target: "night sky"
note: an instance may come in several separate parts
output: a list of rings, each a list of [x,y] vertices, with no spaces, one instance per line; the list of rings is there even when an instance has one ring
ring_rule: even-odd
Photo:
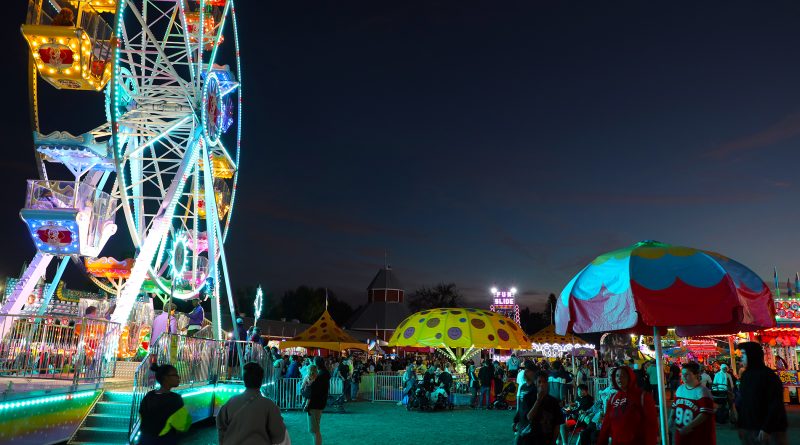
[[[770,282],[774,265],[784,279],[799,269],[797,173],[800,132],[800,5],[792,1],[758,2],[563,2],[359,2],[259,1],[238,1],[245,101],[242,160],[238,195],[227,250],[234,288],[257,284],[276,294],[302,284],[329,288],[355,305],[366,301],[365,288],[384,261],[384,251],[406,289],[454,281],[474,305],[487,306],[489,287],[515,285],[524,293],[520,303],[540,309],[547,293],[556,292],[597,254],[647,239],[714,250],[738,259]],[[18,28],[25,18],[25,2],[10,2],[3,11],[4,93],[1,228],[5,238],[0,274],[14,274],[35,253],[18,214],[24,198],[25,179],[35,177],[25,74],[28,50]],[[87,131],[102,119],[102,95],[57,91],[44,84],[51,130]],[[89,281],[74,274],[66,276],[69,287],[89,287]]]

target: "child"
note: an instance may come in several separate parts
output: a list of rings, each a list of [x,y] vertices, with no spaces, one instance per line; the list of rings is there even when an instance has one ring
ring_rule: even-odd
[[[318,374],[318,369],[316,365],[309,365],[306,377],[302,380],[301,393],[304,399],[303,406],[303,411],[307,411],[308,408],[310,387],[316,378]]]

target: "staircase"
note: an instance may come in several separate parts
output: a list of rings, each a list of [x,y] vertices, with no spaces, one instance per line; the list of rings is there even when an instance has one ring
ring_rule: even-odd
[[[105,391],[83,423],[69,444],[96,445],[127,444],[130,415],[133,395],[129,392],[121,392]]]

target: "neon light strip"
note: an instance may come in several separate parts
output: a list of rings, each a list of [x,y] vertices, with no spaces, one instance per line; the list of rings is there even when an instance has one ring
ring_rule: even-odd
[[[69,400],[93,396],[97,393],[94,391],[84,391],[81,392],[56,396],[40,397],[41,398],[30,399],[14,402],[10,402],[0,403],[0,410],[4,410],[32,406]]]

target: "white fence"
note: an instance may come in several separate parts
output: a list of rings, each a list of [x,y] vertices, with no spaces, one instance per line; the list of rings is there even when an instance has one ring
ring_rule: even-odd
[[[356,394],[356,399],[367,401],[392,401],[396,402],[402,400],[402,376],[392,373],[379,373],[362,375]],[[280,378],[267,381],[263,392],[283,410],[300,410],[303,405],[303,399],[300,394],[302,379],[298,378]],[[344,384],[343,380],[339,378],[331,378],[329,385],[329,396],[333,398],[342,395]]]
[[[609,378],[591,377],[587,383],[589,394],[597,400],[599,392],[607,388],[610,385]]]
[[[402,398],[402,376],[398,375],[395,373],[386,373],[380,372],[373,375],[362,377],[362,384],[367,378],[371,381],[373,389],[372,394],[372,401],[400,401]]]

